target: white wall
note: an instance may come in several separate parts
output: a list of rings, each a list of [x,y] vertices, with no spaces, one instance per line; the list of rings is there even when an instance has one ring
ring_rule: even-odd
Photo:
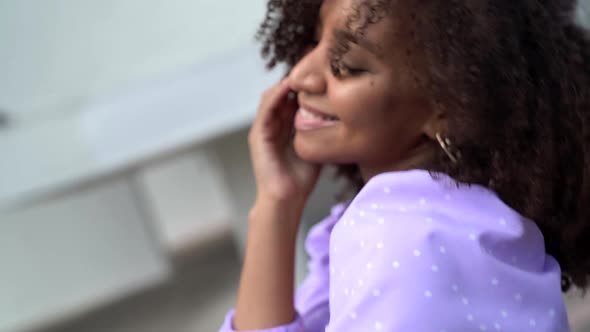
[[[264,13],[264,0],[45,0],[2,0],[0,4],[0,89],[0,108],[8,109],[16,121],[29,123],[73,111],[90,97],[160,73],[172,71],[243,44],[251,39]],[[581,0],[582,5],[588,10],[589,0]]]
[[[590,28],[590,0],[578,0],[578,8],[576,17],[579,22],[580,23],[587,28]]]
[[[258,24],[264,15],[264,0],[39,0],[2,0],[0,4],[0,89],[0,108],[7,108],[16,120],[27,123],[38,121],[72,111],[94,95],[112,91],[128,84],[163,73],[174,71],[243,45],[252,40]]]
[[[264,13],[264,0],[1,0],[0,6],[0,108],[8,109],[16,121],[16,126],[0,133],[0,173],[6,176],[1,186],[6,187],[8,177],[19,183],[55,181],[37,174],[53,173],[61,183],[68,174],[78,175],[81,183],[37,201],[33,200],[9,212],[0,209],[0,295],[0,331],[15,331],[20,327],[41,325],[104,304],[166,278],[170,272],[161,242],[175,239],[193,224],[207,224],[209,218],[227,216],[221,190],[216,196],[202,184],[216,185],[215,172],[203,171],[207,181],[200,181],[202,192],[215,203],[207,206],[219,212],[212,216],[206,211],[190,220],[186,216],[202,205],[192,204],[188,196],[183,202],[175,201],[169,193],[190,194],[197,187],[187,182],[185,187],[174,186],[174,181],[179,181],[177,171],[201,171],[204,159],[194,156],[172,165],[164,161],[144,170],[137,179],[135,171],[147,165],[137,165],[131,170],[125,168],[125,174],[102,174],[91,181],[82,181],[86,169],[95,169],[96,154],[83,139],[78,113],[88,101],[109,100],[104,97],[152,79],[163,81],[188,67],[192,68],[250,45],[257,26]],[[131,136],[146,116],[124,122]],[[138,196],[148,198],[143,204],[151,204],[151,209],[137,202]],[[167,116],[173,116],[171,105],[163,105]]]

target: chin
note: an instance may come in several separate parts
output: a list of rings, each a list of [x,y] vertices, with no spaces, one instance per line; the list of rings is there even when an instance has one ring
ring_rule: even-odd
[[[346,156],[341,154],[334,150],[329,149],[334,146],[319,143],[305,138],[300,135],[296,134],[294,141],[294,150],[298,157],[307,162],[318,164],[326,164],[343,163]]]
[[[303,138],[298,134],[296,134],[293,142],[294,146],[294,150],[298,157],[305,161],[313,163],[323,164],[328,162],[326,154],[326,149],[321,147],[320,144],[315,144]]]

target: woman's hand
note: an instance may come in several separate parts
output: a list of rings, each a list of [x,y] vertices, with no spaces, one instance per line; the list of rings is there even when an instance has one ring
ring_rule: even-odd
[[[249,215],[249,229],[245,255],[233,324],[235,330],[258,330],[286,324],[295,318],[294,298],[294,275],[295,245],[298,225],[305,202],[317,182],[320,166],[305,162],[296,156],[292,143],[294,115],[297,109],[297,102],[289,93],[288,78],[271,88],[264,93],[257,115],[249,135],[250,150],[257,186],[257,200]]]
[[[289,88],[288,77],[266,91],[263,95],[254,123],[249,134],[250,151],[256,180],[258,198],[266,201],[295,204],[301,205],[302,208],[313,189],[317,181],[321,166],[301,160],[294,151],[292,144],[294,116],[298,106],[294,93]]]

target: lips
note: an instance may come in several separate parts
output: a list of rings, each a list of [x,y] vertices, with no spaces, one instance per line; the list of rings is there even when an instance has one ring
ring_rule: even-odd
[[[295,118],[295,128],[298,130],[310,130],[323,128],[332,126],[336,124],[339,120],[338,118],[318,111],[309,109],[305,107],[301,107],[297,112]]]
[[[300,108],[299,110],[305,118],[315,118],[327,121],[335,121],[339,119],[336,117],[314,111],[304,108]]]
[[[312,117],[316,117],[320,118],[324,120],[328,120],[334,121],[338,120],[338,118],[334,116],[327,114],[306,106],[302,106],[299,111],[302,111],[305,116]]]

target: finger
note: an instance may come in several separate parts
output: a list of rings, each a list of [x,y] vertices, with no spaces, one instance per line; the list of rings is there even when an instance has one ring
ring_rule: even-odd
[[[257,131],[265,141],[271,141],[279,147],[283,147],[289,143],[290,135],[293,129],[294,114],[297,108],[296,94],[289,89],[280,91],[281,87],[277,87],[274,91],[270,92],[276,94],[271,96],[277,99],[271,100],[267,99],[267,103],[264,103],[263,109],[259,115]]]
[[[290,91],[289,86],[286,79],[275,86],[266,92],[263,97],[260,108],[258,112],[256,121],[264,127],[268,125],[275,119],[274,117],[277,112],[282,108],[287,99],[288,92]]]
[[[281,109],[277,115],[278,120],[280,123],[280,131],[278,134],[277,139],[279,144],[289,144],[291,140],[292,133],[294,129],[294,123],[295,113],[298,106],[297,101],[293,98],[287,98]]]
[[[269,139],[277,130],[272,126],[268,124],[268,120],[266,121],[267,123],[263,125],[263,119],[269,116],[265,113],[268,113],[268,105],[271,100],[276,94],[282,83],[285,83],[284,80],[263,91],[265,92],[262,94],[255,118],[250,129],[249,136],[249,141],[257,141],[260,137],[264,140]]]

